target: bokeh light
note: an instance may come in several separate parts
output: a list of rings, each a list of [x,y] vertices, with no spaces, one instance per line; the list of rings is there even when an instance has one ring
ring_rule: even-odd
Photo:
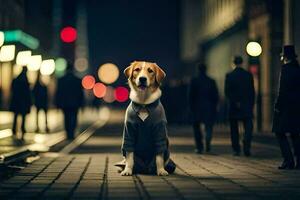
[[[118,79],[119,75],[119,70],[117,66],[115,64],[111,63],[108,63],[101,65],[98,70],[98,76],[101,81],[107,84],[110,84],[114,82]]]
[[[246,47],[246,49],[247,53],[251,56],[255,56],[254,57],[258,56],[262,53],[262,49],[261,45],[257,42],[249,42]]]
[[[4,36],[4,32],[0,31],[0,48],[4,43],[4,38],[5,40]]]
[[[93,89],[93,88],[95,84],[95,78],[91,75],[87,75],[83,77],[82,81],[82,85],[84,89]]]
[[[128,100],[129,93],[127,88],[120,86],[121,87],[117,87],[114,92],[115,99],[119,102],[124,102]]]
[[[106,92],[106,86],[102,83],[96,83],[93,88],[93,92],[96,97],[101,98],[105,96]]]
[[[42,61],[40,71],[42,75],[51,75],[55,70],[55,61],[52,59],[46,59],[48,60],[44,60]]]
[[[74,65],[75,69],[79,72],[83,72],[87,70],[88,68],[88,60],[85,58],[77,58],[75,61]]]
[[[31,57],[32,52],[29,50],[25,51],[22,51],[18,52],[16,59],[16,64],[19,65],[23,66],[28,64]]]
[[[63,58],[57,58],[55,61],[55,74],[59,76],[65,75],[64,74],[67,67],[67,61]]]
[[[77,37],[77,32],[75,28],[68,26],[70,27],[66,27],[61,30],[60,36],[62,41],[68,43],[70,43],[75,41]]]
[[[39,70],[42,62],[42,56],[40,55],[34,55],[30,57],[29,61],[27,66],[29,71],[35,71]]]
[[[106,91],[106,93],[104,97],[103,96],[103,100],[107,103],[111,103],[115,101],[114,88],[110,86],[107,86]]]
[[[0,61],[3,62],[8,62],[14,60],[15,56],[15,49],[16,49],[15,45],[3,45],[0,50]]]

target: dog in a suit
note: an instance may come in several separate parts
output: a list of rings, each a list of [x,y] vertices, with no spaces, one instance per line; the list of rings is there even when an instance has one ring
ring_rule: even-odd
[[[122,151],[125,158],[121,163],[116,164],[120,169],[121,175],[125,176],[129,176],[135,173],[155,174],[164,176],[174,172],[176,167],[175,163],[170,158],[169,145],[167,131],[167,122],[164,109],[160,101],[161,94],[160,85],[166,74],[156,63],[141,61],[136,61],[124,70],[124,73],[128,79],[128,83],[131,89],[130,94],[131,102],[127,108],[124,125],[123,136]]]

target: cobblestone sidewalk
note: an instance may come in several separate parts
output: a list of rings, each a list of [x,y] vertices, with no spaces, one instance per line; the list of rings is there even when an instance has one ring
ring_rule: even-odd
[[[275,161],[271,159],[259,159],[216,155],[196,155],[184,153],[177,153],[172,155],[178,166],[175,174],[163,177],[144,175],[137,175],[130,177],[123,177],[119,175],[113,165],[116,162],[120,159],[120,154],[110,154],[76,155],[60,156],[56,158],[50,157],[44,157],[19,172],[12,178],[2,183],[0,187],[0,199],[87,199],[203,199],[300,199],[300,171],[278,171],[275,167]]]

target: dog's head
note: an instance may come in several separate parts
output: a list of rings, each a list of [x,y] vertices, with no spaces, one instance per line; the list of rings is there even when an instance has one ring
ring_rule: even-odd
[[[157,89],[160,85],[162,81],[165,77],[166,75],[164,71],[155,63],[148,62],[142,61],[135,61],[123,71],[126,77],[127,77],[129,82],[130,86],[137,90],[143,91],[147,89]]]

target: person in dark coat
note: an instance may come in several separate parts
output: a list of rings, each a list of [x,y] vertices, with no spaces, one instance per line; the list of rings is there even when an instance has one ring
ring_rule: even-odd
[[[45,114],[45,120],[46,132],[50,132],[49,131],[47,120],[48,102],[48,90],[46,85],[42,82],[41,77],[39,72],[38,75],[38,76],[32,92],[33,92],[34,102],[34,104],[36,108],[37,113],[36,114],[36,132],[38,132],[40,131],[39,126],[39,119],[38,115],[39,111],[43,110]]]
[[[240,154],[239,130],[238,125],[239,121],[243,122],[245,132],[243,140],[243,150],[245,156],[251,156],[251,145],[253,126],[253,109],[255,102],[255,95],[254,82],[252,74],[242,68],[243,58],[237,55],[234,59],[234,65],[235,69],[231,72],[226,75],[225,86],[225,96],[227,97],[229,105],[229,117],[231,133],[231,139],[234,155],[239,156]]]
[[[202,153],[203,149],[203,144],[202,137],[203,139],[201,128],[201,124],[203,124],[205,128],[206,136],[206,151],[209,152],[211,147],[211,142],[214,122],[215,122],[216,115],[219,98],[218,92],[215,81],[206,74],[206,66],[203,64],[198,64],[198,76],[192,79],[190,84],[189,93],[189,104],[192,116],[194,134],[196,146],[196,153]]]
[[[63,77],[62,77],[58,80],[56,93],[55,98],[56,104],[58,108],[62,109],[64,116],[64,121],[65,129],[67,133],[67,138],[70,139],[74,139],[74,132],[77,125],[77,116],[79,108],[83,105],[83,90],[81,84],[81,79],[75,76],[73,72],[73,65],[69,64],[68,63],[67,72]]]
[[[284,159],[282,163],[278,168],[281,169],[292,169],[295,167],[294,156],[296,157],[296,168],[300,170],[300,106],[299,102],[300,96],[300,68],[298,63],[296,59],[297,55],[295,53],[294,46],[289,45],[283,47],[283,51],[281,59],[283,63],[281,70],[279,90],[277,100],[275,104],[275,110],[274,114],[272,131],[275,133],[278,139],[282,155]],[[291,134],[290,135],[294,150],[294,155],[293,155],[289,142],[287,138],[287,133]]]
[[[27,67],[24,66],[21,73],[12,81],[11,91],[10,110],[10,111],[14,112],[13,126],[12,129],[14,136],[16,136],[17,119],[18,115],[21,115],[22,119],[21,126],[21,140],[25,139],[24,138],[24,133],[26,132],[25,127],[26,116],[30,111],[30,110],[32,103],[30,87],[27,77]]]

